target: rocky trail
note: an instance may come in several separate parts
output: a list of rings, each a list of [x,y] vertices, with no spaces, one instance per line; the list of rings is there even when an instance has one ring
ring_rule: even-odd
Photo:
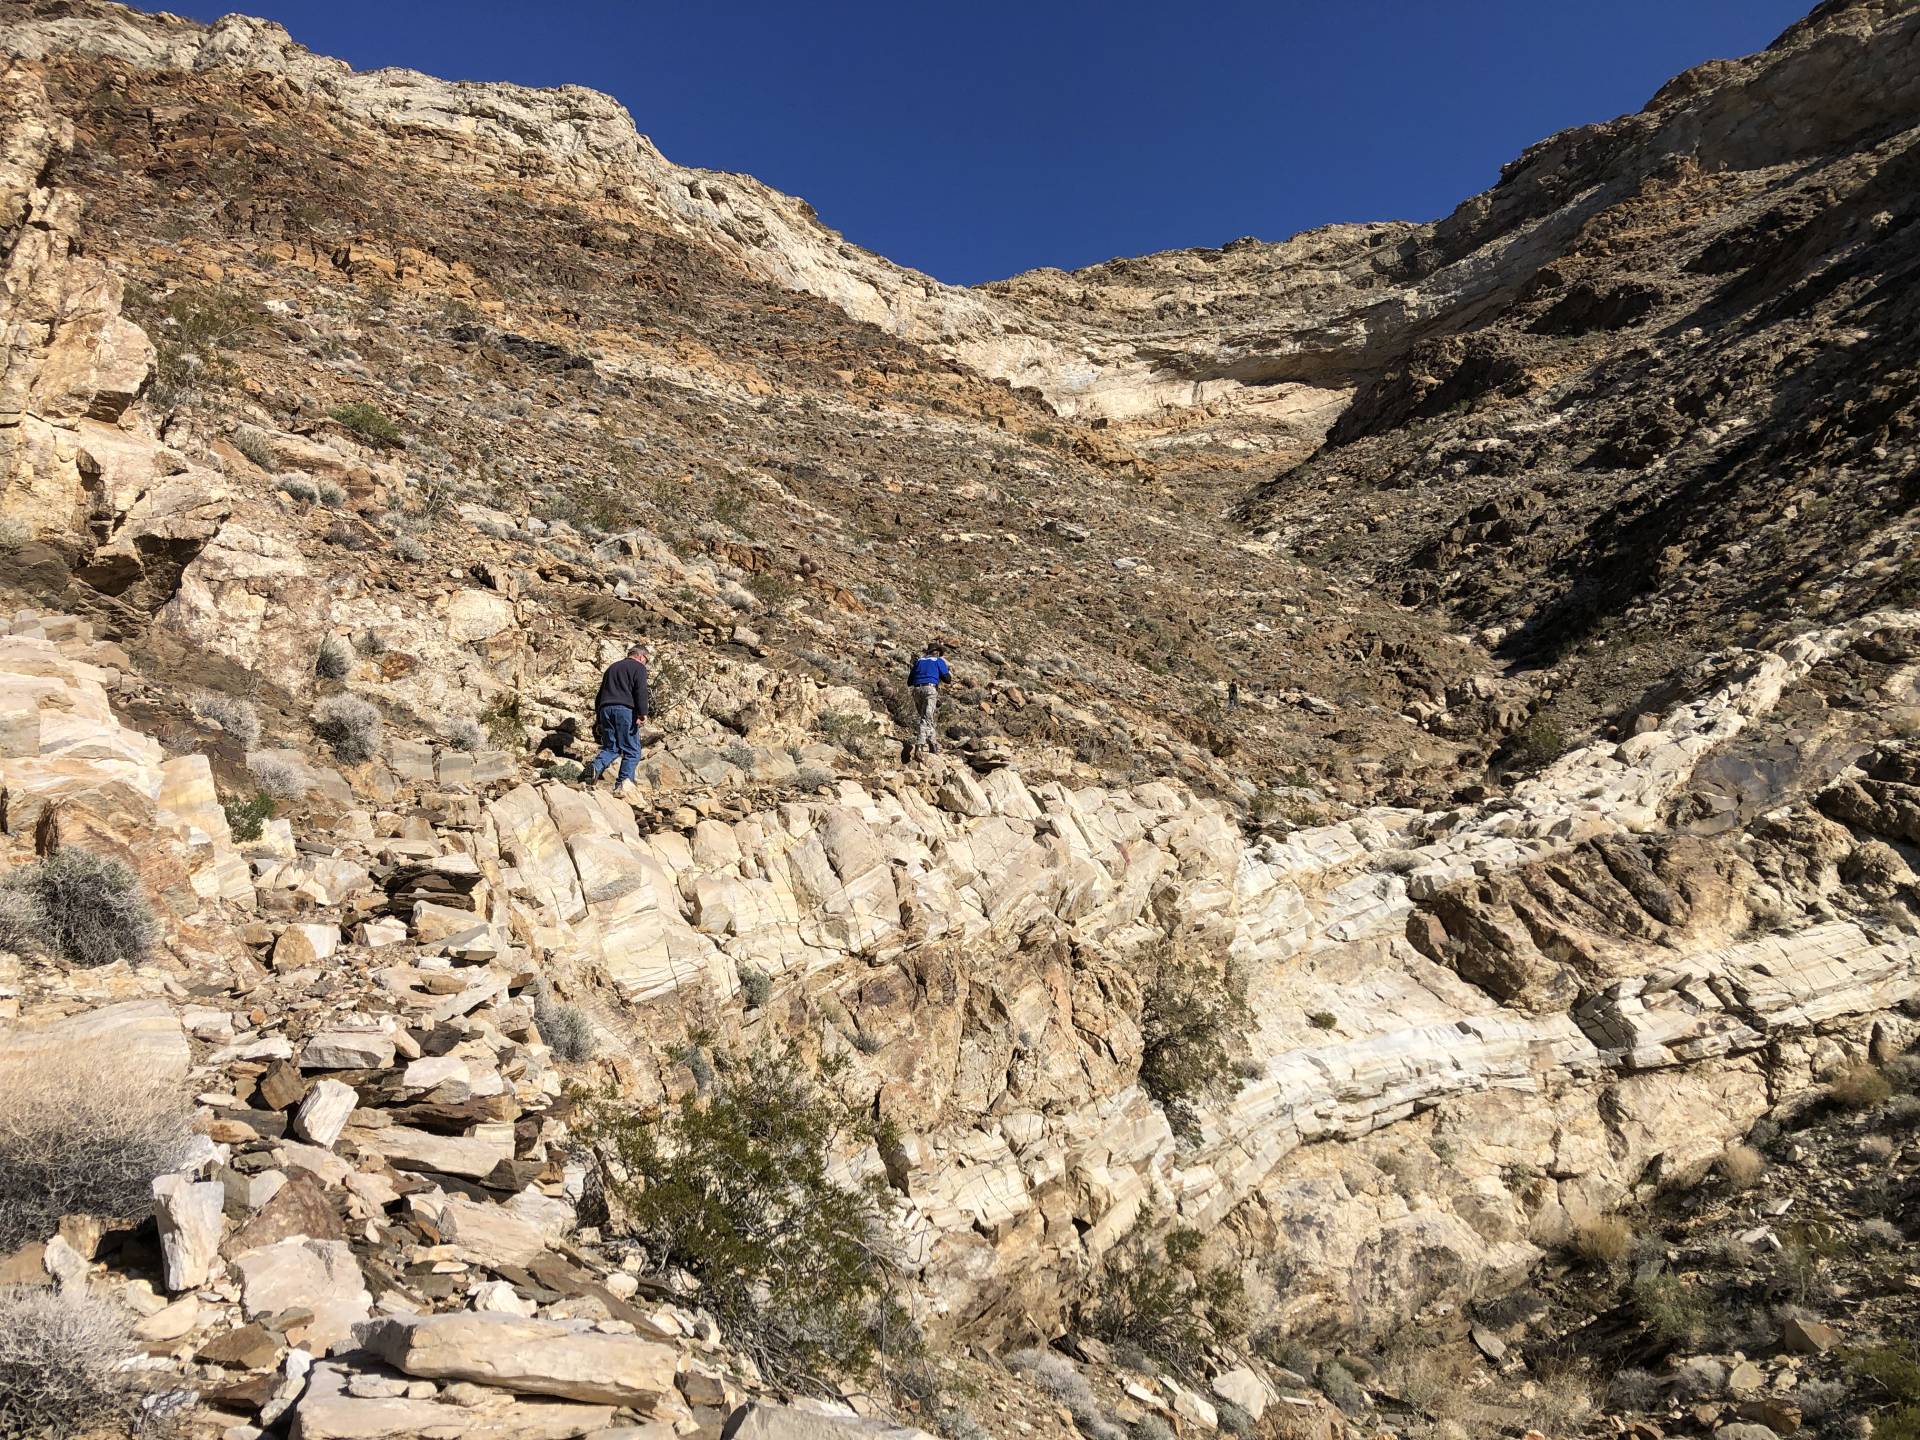
[[[1919,78],[1910,5],[1829,3],[1762,55],[1691,71],[1638,115],[1549,139],[1438,225],[1350,226],[953,290],[867,255],[758,182],[671,166],[605,96],[354,72],[243,16],[208,27],[89,0],[18,0],[0,9],[0,1239],[0,1433],[767,1440],[1344,1437],[1905,1435],[1915,1422],[1913,1048],[1920,1035],[1920,614],[1910,578],[1906,157]],[[631,798],[580,782],[586,741],[539,743],[583,713],[602,665],[647,636],[657,705]],[[791,1276],[732,1248],[714,1269],[659,1210],[695,1194],[701,1235],[757,1246],[859,1198],[861,1221]],[[905,763],[905,659],[930,636],[954,637],[943,755]],[[846,1262],[871,1280],[856,1329],[811,1331]]]

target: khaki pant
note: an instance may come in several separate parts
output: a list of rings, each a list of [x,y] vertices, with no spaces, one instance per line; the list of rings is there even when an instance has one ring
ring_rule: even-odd
[[[934,725],[938,696],[938,685],[921,685],[912,687],[918,711],[919,721],[915,741],[916,748],[937,752],[938,744]]]

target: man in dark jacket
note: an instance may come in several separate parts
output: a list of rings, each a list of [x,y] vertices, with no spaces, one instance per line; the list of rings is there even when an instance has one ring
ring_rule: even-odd
[[[944,647],[937,643],[928,645],[913,662],[908,677],[908,684],[916,706],[918,727],[914,743],[915,748],[925,753],[938,753],[939,748],[935,720],[939,687],[952,679],[951,671],[944,657]]]
[[[640,643],[632,646],[626,657],[612,664],[603,674],[595,702],[595,735],[602,748],[586,768],[586,782],[595,785],[617,757],[620,763],[614,794],[616,798],[625,797],[642,755],[638,724],[650,715],[650,701],[647,645]]]

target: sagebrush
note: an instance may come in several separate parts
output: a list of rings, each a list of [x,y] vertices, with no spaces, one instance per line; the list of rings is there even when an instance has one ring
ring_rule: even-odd
[[[1145,1216],[1132,1237],[1109,1256],[1093,1301],[1081,1314],[1086,1331],[1109,1344],[1127,1344],[1180,1373],[1191,1376],[1201,1373],[1208,1350],[1245,1334],[1249,1323],[1244,1286],[1238,1269],[1228,1263],[1204,1264],[1199,1255],[1205,1239],[1197,1230],[1176,1227],[1158,1238],[1152,1235],[1152,1218]]]
[[[350,764],[366,762],[379,753],[382,745],[382,729],[379,713],[370,703],[351,695],[333,695],[322,700],[313,711],[313,726],[316,734],[329,745],[340,759]]]
[[[119,961],[133,963],[145,957],[159,936],[159,925],[136,872],[120,860],[69,847],[31,865],[17,867],[0,878],[0,896],[5,896],[0,918],[0,943],[16,951],[53,954],[83,968],[95,968]]]
[[[57,1049],[21,1049],[0,1060],[0,1253],[51,1234],[65,1214],[81,1213],[117,1218],[136,1218],[149,1210],[151,1180],[184,1164],[193,1149],[192,1110],[183,1092],[157,1079],[142,1061],[101,1044]]]
[[[246,751],[258,746],[262,728],[256,707],[246,699],[217,691],[201,690],[193,695],[190,702],[194,715],[203,721],[217,726],[235,738]]]
[[[116,1306],[85,1293],[41,1287],[0,1287],[0,1435],[62,1440],[66,1437],[122,1430],[137,1405],[138,1392],[132,1373],[122,1367],[134,1348],[126,1314]]]

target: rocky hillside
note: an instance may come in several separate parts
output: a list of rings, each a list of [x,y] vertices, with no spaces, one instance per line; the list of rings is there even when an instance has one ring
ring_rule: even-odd
[[[1906,147],[1920,75],[1912,6],[1827,5],[1764,54],[1682,76],[1639,115],[1550,139],[1440,224],[1351,226],[953,290],[867,255],[756,181],[671,166],[605,96],[354,72],[243,16],[209,27],[87,0],[16,0],[0,10],[0,615],[0,1432],[69,1433],[133,1416],[195,1435],[841,1438],[914,1428],[962,1439],[1478,1434],[1778,1424],[1795,1344],[1777,1325],[1680,1337],[1657,1299],[1706,1284],[1694,1241],[1603,1254],[1622,1210],[1682,1230],[1672,1207],[1829,1093],[1886,1136],[1897,1175],[1920,1004],[1920,635],[1905,528],[1913,444]],[[647,757],[629,799],[581,784],[577,740],[599,668],[643,634],[657,649]],[[1847,1354],[1902,1354],[1896,1275],[1848,1269],[1874,1302],[1790,1315],[1833,1330],[1824,1423],[1908,1402]],[[940,756],[903,757],[903,662],[930,635],[950,636],[957,673]],[[1774,1139],[1776,1182],[1864,1222]],[[1911,1207],[1884,1206],[1878,1244],[1910,1243]],[[1733,1394],[1687,1377],[1752,1361]]]

